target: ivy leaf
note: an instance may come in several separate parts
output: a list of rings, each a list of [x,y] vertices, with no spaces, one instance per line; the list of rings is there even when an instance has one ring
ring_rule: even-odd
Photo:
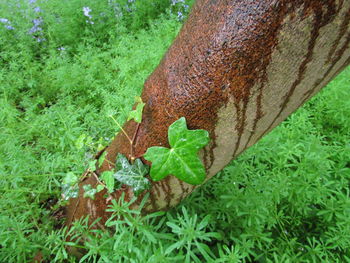
[[[73,173],[72,172],[68,172],[63,179],[63,184],[66,185],[72,186],[78,183],[79,179],[79,177]]]
[[[98,158],[98,162],[99,166],[102,166],[103,162],[104,163],[107,153],[107,151],[104,151],[100,157]]]
[[[76,185],[70,186],[65,184],[63,185],[62,186],[62,196],[65,201],[66,201],[72,198],[77,198],[79,193],[79,189],[78,185]]]
[[[188,130],[187,127],[185,118],[183,117],[173,123],[168,130],[168,138],[171,149],[157,146],[148,148],[148,149],[144,156],[145,159],[152,162],[150,174],[151,178],[156,181],[162,180],[164,178],[169,175],[173,175],[183,181],[190,184],[196,185],[200,184],[205,180],[206,174],[204,166],[198,156],[198,151],[209,143],[209,135],[207,131],[203,130]]]
[[[136,159],[134,163],[130,164],[127,158],[123,154],[118,154],[116,165],[118,171],[114,174],[114,178],[123,184],[125,184],[133,188],[133,191],[136,196],[145,190],[149,188],[150,184],[148,179],[144,176],[149,173],[149,167],[142,163],[141,159]]]
[[[93,200],[95,199],[95,195],[97,191],[96,189],[92,188],[93,187],[89,184],[87,185],[83,185],[84,193],[83,197],[85,198],[87,197],[92,199]]]
[[[101,184],[98,184],[96,188],[97,193],[102,191],[105,187]]]
[[[79,188],[78,185],[79,177],[73,173],[72,172],[68,172],[63,179],[62,186],[62,195],[64,200],[69,200],[70,198],[74,198],[78,197]]]
[[[127,120],[129,120],[134,119],[136,123],[141,123],[142,119],[142,112],[145,105],[140,97],[136,97],[134,101],[138,103],[135,110],[133,110],[130,112]]]
[[[101,179],[105,184],[107,188],[108,192],[108,193],[112,193],[114,190],[114,188],[115,180],[113,176],[113,172],[111,171],[106,171],[102,173],[100,179],[101,177]]]
[[[89,161],[88,165],[88,169],[93,172],[96,170],[96,166],[97,160],[93,160]]]

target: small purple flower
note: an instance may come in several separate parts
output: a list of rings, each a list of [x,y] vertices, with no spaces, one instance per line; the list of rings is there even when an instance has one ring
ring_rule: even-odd
[[[11,24],[11,23],[8,19],[4,18],[0,18],[0,23],[4,24],[4,27],[9,30],[13,30],[15,29]]]
[[[33,26],[29,31],[30,34],[33,34],[37,32],[41,32],[42,30],[42,28],[40,27],[43,21],[41,17],[40,18],[32,20],[33,24]]]
[[[127,12],[131,13],[136,10],[135,7],[134,3],[135,3],[136,0],[128,0],[128,2],[125,6]]]
[[[115,3],[115,0],[108,0],[108,3],[113,10],[115,14],[115,17],[118,18],[123,16],[122,8],[121,7],[119,3]]]
[[[40,18],[34,19],[32,21],[33,25],[31,29],[27,32],[32,35],[33,35],[33,37],[38,43],[43,42],[47,40],[41,36],[43,36],[43,30],[41,26],[43,22],[43,21],[42,17],[38,17]]]
[[[33,26],[28,32],[31,34],[33,34],[39,31],[42,31],[42,28],[41,27],[37,27]]]
[[[40,7],[35,7],[34,10],[34,12],[38,13],[42,11],[41,10]]]
[[[84,16],[89,17],[87,18],[92,19],[92,15],[91,17],[90,13],[92,10],[88,7],[83,7],[83,10]]]
[[[42,24],[43,20],[41,17],[40,18],[32,20],[32,21],[35,27],[36,26],[37,27]]]
[[[90,13],[92,10],[88,7],[83,7],[83,12],[84,16],[85,16],[89,19],[85,21],[87,22],[85,23],[94,24],[93,20],[92,22],[92,15],[91,17]]]
[[[29,4],[33,4],[37,1],[35,0],[29,0],[29,2],[28,0]]]
[[[171,7],[171,12],[177,13],[178,20],[180,21],[184,20],[185,16],[185,12],[186,14],[189,8],[189,5],[186,4],[185,0],[171,0],[171,4],[172,8]]]
[[[185,1],[183,0],[172,0],[172,4],[170,5],[174,5],[173,6],[179,3],[185,3]]]
[[[182,12],[178,11],[178,18],[179,20],[183,20],[184,18],[184,16]]]
[[[9,20],[5,18],[0,18],[0,22],[5,24],[9,23]]]
[[[66,49],[65,47],[61,46],[62,47],[58,47],[57,50],[59,51],[59,55],[61,56],[65,56],[67,54]]]

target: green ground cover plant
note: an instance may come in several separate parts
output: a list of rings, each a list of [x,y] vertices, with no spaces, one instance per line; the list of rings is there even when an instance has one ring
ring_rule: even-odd
[[[87,253],[81,262],[350,262],[350,67],[345,70],[323,90],[273,131],[227,166],[224,170],[172,210],[141,216],[140,210],[129,211],[127,203],[114,201],[109,210],[114,213],[106,225],[113,231],[89,230],[86,219],[75,223],[69,234],[77,238],[77,242],[69,242],[64,238],[67,234],[60,209],[63,180],[69,172],[79,177],[84,172],[95,153],[109,143],[118,130],[110,115],[122,124],[127,118],[135,97],[140,95],[143,82],[156,66],[179,30],[192,2],[177,0],[128,1],[124,0],[94,1],[66,0],[13,0],[0,2],[0,254],[0,262],[30,262],[40,250],[45,262],[78,262],[65,251],[67,246],[86,248]]]

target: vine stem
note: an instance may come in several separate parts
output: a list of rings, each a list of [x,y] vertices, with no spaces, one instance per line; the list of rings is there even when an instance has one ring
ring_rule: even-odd
[[[106,190],[107,188],[106,184],[105,184],[101,181],[96,173],[92,171],[91,174],[94,176],[98,183],[99,184],[103,185]],[[107,204],[110,200],[114,199],[113,198],[112,194],[115,192],[111,193],[109,193],[107,189],[108,197],[106,200]]]
[[[100,180],[95,172],[91,171],[90,173],[94,176],[98,183],[102,185],[106,188],[107,188],[105,184],[101,181]]]
[[[121,130],[123,133],[127,138],[130,144],[130,157],[131,163],[133,163],[135,159],[134,152],[134,143],[137,136],[140,125],[140,123],[137,123],[137,124],[132,140],[129,136],[116,119],[111,115],[108,117],[111,117],[113,120]]]
[[[113,121],[114,121],[124,134],[127,138],[128,139],[130,144],[132,145],[132,141],[126,132],[115,118],[111,115],[108,116],[111,117]]]
[[[90,169],[86,170],[86,172],[81,176],[80,181],[81,182],[85,180],[90,172],[89,170]]]
[[[132,163],[133,163],[135,159],[134,152],[134,143],[135,143],[138,132],[139,131],[140,123],[137,123],[137,126],[134,133],[130,147],[130,156],[131,154],[130,158]]]

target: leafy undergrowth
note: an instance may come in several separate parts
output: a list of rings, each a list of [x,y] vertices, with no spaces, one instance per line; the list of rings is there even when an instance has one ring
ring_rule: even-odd
[[[116,132],[116,127],[108,116],[112,114],[122,123],[127,117],[135,96],[140,94],[143,82],[156,66],[178,31],[186,8],[181,1],[83,1],[31,1],[0,2],[0,161],[0,262],[29,262],[40,252],[47,262],[76,262],[65,250],[65,245],[85,247],[87,252],[84,262],[308,262],[350,262],[350,199],[349,195],[350,165],[350,67],[346,70],[314,98],[258,143],[241,155],[214,178],[194,193],[175,209],[165,213],[157,213],[142,218],[137,211],[128,211],[128,204],[114,203],[110,209],[117,213],[107,222],[112,232],[89,230],[84,221],[76,224],[71,233],[86,240],[83,244],[66,243],[57,201],[60,197],[62,178],[69,172],[80,175],[87,166],[92,155],[109,142]]]

